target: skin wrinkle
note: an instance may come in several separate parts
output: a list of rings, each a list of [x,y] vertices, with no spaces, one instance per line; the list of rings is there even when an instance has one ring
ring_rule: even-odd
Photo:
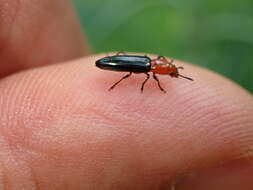
[[[237,137],[237,142],[240,139],[239,136],[240,131],[243,131],[243,133],[246,133],[245,129],[247,129],[247,120],[244,119],[247,119],[245,115],[242,114],[244,113],[238,112],[234,112],[230,114],[232,115],[236,115],[235,118],[239,118],[237,120],[233,120],[229,119],[229,118],[220,124],[220,129],[219,133],[222,138],[226,138],[227,134],[231,137],[232,136]],[[243,124],[244,122],[244,127],[242,128],[240,128],[242,122]],[[231,115],[230,118],[233,118]]]
[[[199,109],[197,109],[197,111],[192,113],[192,110],[195,109],[191,107],[193,106],[189,106],[187,105],[190,100],[193,100],[192,97],[189,97],[184,103],[180,102],[177,103],[180,105],[184,105],[186,109],[180,112],[181,117],[185,118],[184,121],[187,122],[187,120],[194,120],[191,118],[195,118],[194,121],[196,127],[198,122],[199,123],[201,127],[202,120],[205,120],[205,118],[207,118],[213,115],[213,112],[209,112],[208,110],[207,114],[199,114],[200,112],[203,113],[203,110]],[[198,103],[194,103],[194,106],[198,105],[199,103],[204,101],[206,101],[198,98],[199,99],[193,102],[195,102],[197,101]],[[176,118],[172,120],[175,120],[174,123],[178,123],[178,120],[180,120]],[[199,96],[194,94],[193,98],[194,97],[201,97]],[[205,115],[203,119],[203,117],[202,115]],[[207,97],[202,96],[205,98]],[[210,109],[210,108],[211,107],[207,108]],[[183,124],[184,123],[180,124],[183,125]],[[202,116],[198,116],[199,115],[200,115]],[[197,115],[198,117],[196,118]],[[191,119],[186,119],[189,118]],[[200,107],[202,107],[201,105]],[[200,129],[201,131],[201,128]]]
[[[162,110],[166,110],[167,106],[163,107],[163,105],[161,102],[161,109],[160,113],[158,113],[159,117],[160,117],[159,120],[162,121],[162,120],[165,121],[166,124],[169,119],[170,121],[170,125],[172,125],[172,126],[178,123],[178,124],[182,121],[181,117],[178,117],[178,111],[175,109],[173,108],[178,108],[178,105],[184,105],[184,109],[183,111],[179,111],[181,116],[183,116],[185,112],[186,114],[189,107],[188,105],[187,107],[188,101],[184,101],[187,103],[185,104],[181,104],[180,100],[177,99],[179,98],[175,95],[174,95],[170,98],[170,102],[169,104],[172,109],[170,111],[168,116],[168,113],[163,111]],[[157,118],[155,117],[153,118],[152,116],[153,120],[157,120]],[[189,97],[189,99],[192,99],[192,97]]]
[[[143,188],[148,187],[152,189],[154,189],[152,185],[152,180],[154,184],[155,181],[159,181],[160,180],[154,180],[160,176],[153,175],[149,175],[149,173],[144,173],[143,170],[143,166],[141,162],[139,163],[133,161],[140,158],[135,157],[138,155],[133,153],[131,156],[131,158],[124,158],[126,156],[123,154],[121,154],[121,159],[118,156],[116,160],[121,160],[124,159],[124,162],[126,162],[125,167],[127,170],[128,171],[124,171],[118,172],[123,173],[129,174],[125,176],[129,178],[130,177],[136,178],[135,179],[136,183],[138,180],[139,182],[144,181],[150,181],[151,183],[149,186],[147,183],[145,187],[141,186]],[[132,144],[127,144],[125,148],[122,150],[125,150],[127,154],[128,152],[127,148],[128,149],[132,149],[134,148]],[[138,189],[138,185],[137,186],[133,186]],[[116,175],[117,177],[119,176],[117,175]],[[151,184],[151,188],[150,186]]]
[[[193,88],[192,90],[194,93],[187,93],[187,90],[186,92],[182,93],[186,96],[182,99],[183,98],[179,98],[176,95],[171,98],[175,97],[175,100],[171,100],[171,107],[176,107],[178,110],[179,106],[178,105],[182,106],[184,110],[180,110],[180,116],[185,119],[193,117],[194,118],[195,116],[193,115],[199,115],[199,113],[198,113],[200,109],[197,109],[196,112],[193,112],[193,109],[195,109],[195,106],[200,104],[201,103],[203,105],[203,102],[208,102],[208,105],[210,105],[209,101],[206,101],[207,97],[202,94],[204,93],[200,91],[201,89],[201,87],[199,86],[193,85]],[[190,88],[188,91],[191,91],[191,90]],[[204,106],[199,106],[202,108]],[[185,115],[189,117],[187,117],[183,116]],[[178,118],[174,118],[173,120],[176,119]],[[196,88],[194,88],[194,86],[196,86]],[[197,121],[199,119],[198,117]],[[180,91],[182,91],[181,89]],[[201,117],[203,117],[202,115]],[[177,117],[179,118],[181,117]],[[201,111],[202,113],[202,110]]]
[[[227,123],[225,120],[223,123]],[[204,121],[205,119],[204,117],[204,119],[202,118]],[[221,126],[219,129],[222,128]],[[225,116],[224,114],[223,117]],[[203,102],[203,101],[202,100],[202,102]],[[229,112],[228,111],[228,113],[229,113]],[[232,113],[231,112],[231,114],[232,114]],[[198,119],[197,118],[197,120],[198,120]]]
[[[26,163],[23,159],[24,158],[22,152],[23,151],[17,150],[19,151],[13,149],[7,144],[3,141],[1,141],[1,166],[4,168],[2,172],[4,177],[3,181],[3,185],[4,185],[6,189],[25,189],[28,187],[32,189],[33,189],[33,184],[31,180],[30,179],[30,175],[29,168]]]
[[[133,124],[133,120],[132,119],[128,120],[124,118],[126,118],[125,113],[125,111],[121,111],[120,108],[123,106],[119,105],[119,109],[118,107],[114,112],[110,107],[102,106],[98,106],[98,108],[101,108],[99,109],[104,111],[102,112],[109,113],[105,116],[100,118],[96,118],[97,116],[96,112],[92,112],[95,114],[92,116],[92,114],[91,113],[90,117],[94,117],[97,119],[95,120],[101,120],[100,123],[108,124],[106,125],[108,126],[116,126],[111,129],[118,132],[116,133],[127,135],[127,134],[129,135],[136,131],[136,129],[134,129],[134,127],[129,128],[128,126],[130,126]],[[131,110],[128,112],[133,113],[137,110]],[[108,121],[108,117],[110,117],[109,122]],[[139,117],[138,114],[135,116]],[[138,131],[140,130],[137,127]],[[120,123],[120,128],[119,126]],[[131,116],[133,116],[132,114]],[[144,115],[143,117],[145,117]],[[110,106],[110,103],[109,104]],[[120,110],[117,110],[118,109]]]
[[[247,123],[246,123],[245,122],[244,117],[247,117],[245,116],[240,116],[238,120],[234,120],[234,121],[230,119],[228,119],[228,120],[223,123],[225,124],[221,124],[221,129],[223,129],[219,134],[225,135],[226,134],[233,135],[238,134],[238,132],[242,131],[241,130],[237,131],[239,130],[234,130],[237,129],[235,128],[240,129],[241,124],[242,123],[244,123],[247,125]],[[227,130],[231,131],[232,132],[227,132]],[[244,129],[245,127],[243,128],[243,132],[244,134]]]
[[[193,98],[190,97],[188,98],[189,99],[184,101],[184,103],[180,102],[177,103],[180,105],[185,105],[182,107],[186,107],[181,109],[183,110],[181,110],[178,106],[177,109],[179,109],[180,117],[176,117],[181,120],[183,119],[181,118],[185,118],[183,120],[184,122],[183,123],[187,122],[188,120],[192,120],[192,118],[194,118],[199,115],[199,112],[204,112],[198,109],[196,111],[192,112],[195,108],[190,104],[189,106],[189,103],[190,101],[194,101],[194,99],[197,99],[193,97]],[[199,116],[201,117],[195,119],[196,121],[200,121],[198,120],[204,117],[203,116]],[[199,105],[197,104],[199,103],[194,103],[195,106]],[[175,124],[177,121],[178,120],[175,120]],[[200,101],[198,100],[197,100],[198,102]],[[188,100],[189,100],[190,100],[189,102]],[[179,115],[178,113],[177,115]],[[176,103],[175,104],[176,106]]]
[[[27,143],[23,143],[22,147],[23,146],[24,146],[23,149],[25,146],[24,145]],[[31,107],[27,106],[25,107],[29,109]],[[31,121],[35,120],[31,118],[31,120],[29,119]],[[26,133],[26,138],[27,136],[27,135],[30,133]],[[13,136],[11,136],[12,141],[13,140]],[[19,134],[17,137],[20,138],[20,136]],[[46,122],[44,122],[44,125],[46,125]],[[7,106],[9,107],[13,107],[14,106]],[[27,113],[25,111],[22,113]],[[12,93],[10,94],[15,94],[13,93]],[[19,102],[24,102],[22,101],[21,101]],[[17,103],[13,104],[16,105],[16,104]],[[39,126],[37,125],[36,125],[34,126]],[[42,122],[41,125],[43,124]],[[26,139],[25,137],[24,140]],[[15,87],[14,89],[16,89]],[[16,108],[12,108],[14,109]],[[14,125],[16,125],[15,123]],[[22,81],[21,80],[21,82],[22,82]],[[31,95],[31,94],[30,93],[30,95]],[[7,99],[8,99],[8,98],[7,97]],[[19,105],[18,104],[18,106],[19,106]],[[44,116],[45,116],[45,115],[44,114]],[[44,119],[45,119],[45,118],[44,117]],[[15,121],[15,120],[14,119],[14,121]],[[12,123],[13,123],[13,122],[12,121]],[[31,125],[31,124],[30,123],[30,125]],[[22,129],[22,128],[21,127],[21,129]],[[6,136],[6,135],[5,134],[5,136]],[[26,147],[26,148],[27,148],[28,147]],[[18,136],[19,136],[19,137],[18,137]]]
[[[248,159],[252,162],[253,149],[251,143],[252,145],[253,140],[251,139],[253,138],[249,136],[251,135],[244,135],[246,134],[239,136],[242,138],[238,139],[238,145],[242,153],[243,154],[239,155],[239,158],[244,158]],[[252,123],[251,125],[245,126],[249,128],[252,127]]]
[[[15,117],[19,118],[20,114],[21,115],[25,118],[23,118],[20,120],[12,120],[10,117],[9,120],[8,125],[6,129],[4,131],[4,135],[7,139],[9,144],[15,146],[16,146],[16,143],[20,143],[24,141],[28,136],[33,134],[33,131],[31,131],[31,125],[27,125],[25,124],[30,124],[32,120],[27,123],[25,122],[26,120],[26,117],[30,117],[29,116],[30,111],[28,111],[28,115],[26,111],[19,111],[14,114],[16,114]],[[20,104],[14,104],[13,106],[9,106],[14,109],[16,108],[16,105],[20,106]],[[21,104],[21,109],[22,109],[22,105]],[[30,120],[27,118],[28,120],[26,121]],[[25,107],[24,105],[23,107]]]
[[[0,173],[1,177],[0,182],[0,189],[6,190],[4,189],[10,189],[10,186],[8,180],[7,171],[3,163],[2,164],[2,160],[1,158],[0,165],[1,169]]]
[[[6,130],[8,133],[8,130],[13,129],[10,127],[17,125],[18,121],[12,118],[16,117],[14,116],[17,115],[17,111],[16,110],[13,114],[12,108],[14,104],[15,105],[17,100],[15,98],[14,101],[15,102],[9,101],[11,99],[5,98],[3,95],[2,97],[0,96],[1,97],[0,99],[4,100],[2,105],[3,108],[7,108],[4,110],[0,112],[2,113],[1,116],[2,116],[1,119],[4,118],[5,120],[5,127],[4,125],[1,131],[1,133],[5,139],[6,137]],[[12,125],[11,126],[10,121],[12,121]],[[11,91],[10,91],[11,93],[13,92]],[[7,96],[7,93],[6,94]]]
[[[90,165],[91,164],[87,164],[89,165],[92,167],[93,165],[94,164]],[[86,177],[82,178],[85,179],[86,179]],[[85,170],[84,169],[84,171],[85,171]],[[86,169],[86,171],[87,171],[87,170]],[[89,170],[88,169],[88,171],[89,171]]]
[[[158,99],[154,102],[151,96],[146,97],[146,95],[145,94],[145,99],[140,102],[138,99],[131,99],[132,102],[128,103],[130,102],[125,103],[130,105],[133,104],[137,104],[137,106],[128,106],[128,110],[130,113],[138,111],[140,106],[144,108],[144,109],[141,110],[141,114],[139,115],[145,115],[149,116],[150,114],[155,115],[153,114],[161,116],[160,115],[159,110],[158,110],[154,112],[150,111],[147,113],[144,112],[149,110],[145,108],[152,108],[152,106],[152,105],[161,104],[161,102],[166,101],[167,97],[163,96],[163,95]],[[122,107],[127,107],[123,104],[121,104],[115,103],[115,101],[114,99],[112,103],[117,104],[119,108]],[[156,92],[157,89],[152,89],[153,90]],[[137,96],[138,95],[141,93],[137,92]],[[174,96],[170,97],[173,98]],[[159,90],[158,93],[160,93]],[[154,88],[154,86],[152,87]],[[148,88],[147,90],[149,90]],[[151,106],[149,106],[150,104]],[[162,104],[161,106],[163,106]],[[116,112],[118,112],[117,110]],[[154,115],[153,117],[155,117]],[[158,116],[157,118],[159,118]]]
[[[211,130],[213,133],[214,134],[217,132],[219,132],[220,128],[219,123],[220,125],[220,119],[222,119],[222,122],[226,122],[226,118],[225,120],[224,116],[229,115],[231,114],[229,113],[224,112],[224,114],[215,114],[215,109],[212,110],[214,111],[210,111],[203,114],[204,116],[198,118],[193,121],[193,126],[200,126],[204,128],[204,127],[208,122],[208,126],[212,126],[215,127]],[[204,123],[202,121],[209,121]],[[216,127],[217,125],[219,126],[217,129]],[[222,115],[224,117],[219,117]],[[216,128],[217,130],[215,130]],[[213,131],[214,130],[216,131]]]
[[[133,122],[125,121],[126,122],[119,121],[115,119],[109,119],[108,121],[108,117],[101,117],[99,116],[98,118],[94,119],[94,122],[90,122],[91,124],[95,124],[97,125],[101,124],[101,129],[103,126],[108,128],[108,126],[117,126],[117,130],[116,131],[115,127],[111,127],[111,130],[115,131],[115,133],[125,137],[131,136],[129,135],[136,136],[138,133],[139,135],[142,131],[142,127],[137,128],[137,129],[133,127],[129,128],[128,125],[129,127],[132,123]],[[97,115],[96,112],[93,112],[93,114]],[[93,116],[94,118],[94,115],[91,115],[91,117]]]
[[[108,105],[108,104],[103,102],[98,104],[97,102],[99,102],[99,97],[95,96],[97,95],[90,97],[85,97],[88,98],[93,98],[93,100],[91,101],[87,101],[83,102],[83,100],[78,97],[71,97],[74,99],[77,99],[77,101],[70,105],[72,107],[70,111],[72,113],[70,117],[80,116],[83,117],[83,114],[81,114],[85,111],[86,113],[84,118],[90,121],[90,119],[94,120],[96,118],[97,121],[99,121],[99,119],[102,119],[102,121],[107,123],[108,124],[112,123],[119,120],[114,118],[111,110],[109,109],[103,109],[109,106]],[[76,93],[77,95],[78,96],[78,93]]]
[[[180,168],[172,168],[170,164],[168,163],[166,164],[170,165],[169,169],[167,166],[160,166],[160,168],[163,168],[163,171],[166,170],[164,171],[168,170],[167,172],[169,173],[168,171],[170,171],[175,174],[180,174],[178,173],[179,171],[178,169]],[[183,164],[184,166],[185,164],[184,165],[182,161],[184,160],[182,160],[180,161],[180,156],[177,156],[177,158],[178,162],[181,162],[181,168]],[[145,172],[149,173],[150,171],[150,169],[146,169],[144,172],[145,174]],[[146,164],[143,168],[149,168],[151,167]],[[191,168],[187,167],[187,168],[191,169],[196,167],[194,163]],[[188,166],[190,161],[191,162],[189,157],[188,155],[188,160],[187,164]],[[179,151],[175,151],[179,153],[180,153],[180,146],[178,149]],[[173,151],[171,150],[170,151],[173,155]],[[152,157],[148,158],[152,160]],[[197,158],[193,159],[191,160],[195,160]],[[186,156],[182,156],[182,158],[184,157]],[[185,169],[185,171],[183,170],[185,173],[186,171]],[[138,158],[139,160],[140,155]],[[178,171],[175,173],[173,172]],[[194,156],[191,157],[194,158]],[[141,160],[140,163],[142,163]],[[143,163],[145,163],[144,160]],[[155,154],[154,152],[153,154]]]

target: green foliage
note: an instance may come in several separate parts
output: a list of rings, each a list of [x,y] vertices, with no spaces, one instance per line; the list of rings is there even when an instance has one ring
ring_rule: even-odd
[[[94,52],[124,51],[137,52],[144,52],[163,55],[179,59],[209,68],[226,76],[237,82],[253,93],[253,1],[251,0],[152,0],[109,0],[105,1],[95,0],[74,0],[76,6],[90,43],[93,47]]]

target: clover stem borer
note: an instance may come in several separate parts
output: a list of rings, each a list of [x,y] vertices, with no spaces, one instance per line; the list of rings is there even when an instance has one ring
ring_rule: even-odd
[[[161,91],[166,92],[161,86],[160,82],[156,74],[167,75],[176,78],[180,77],[189,80],[193,81],[193,79],[179,74],[179,69],[183,69],[183,67],[176,67],[173,63],[174,60],[172,58],[169,62],[164,56],[158,56],[157,58],[153,59],[152,59],[147,56],[128,55],[124,54],[120,51],[119,53],[113,56],[108,56],[100,59],[96,61],[96,66],[102,69],[116,71],[125,72],[129,72],[128,74],[124,76],[118,81],[109,88],[109,90],[111,90],[123,80],[129,77],[134,73],[139,74],[137,73],[142,73],[146,74],[146,78],[143,82],[141,88],[141,92],[143,92],[144,86],[149,79],[150,77],[149,71],[153,73],[153,79],[157,81],[158,86]]]

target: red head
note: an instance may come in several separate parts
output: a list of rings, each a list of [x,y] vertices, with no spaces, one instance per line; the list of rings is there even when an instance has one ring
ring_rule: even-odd
[[[159,56],[155,59],[151,60],[151,72],[155,73],[156,74],[170,75],[172,77],[177,77],[175,78],[181,77],[189,80],[193,80],[192,78],[186,77],[182,75],[180,75],[178,71],[179,69],[183,69],[183,67],[176,67],[173,63],[174,60],[173,59],[169,61],[164,57],[163,56]]]

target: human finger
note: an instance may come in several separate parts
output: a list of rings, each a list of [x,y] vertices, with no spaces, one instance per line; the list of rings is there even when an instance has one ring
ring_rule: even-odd
[[[0,67],[0,77],[3,77],[14,72],[37,66],[45,65],[73,59],[88,54],[88,46],[84,39],[83,33],[81,31],[79,22],[74,12],[70,1],[66,0],[56,0],[52,1],[48,0],[39,0],[35,1],[31,0],[24,1],[14,0],[0,0],[0,35],[1,49],[0,58],[1,62]]]
[[[159,90],[155,81],[147,83],[144,93],[140,93],[139,87],[144,77],[140,75],[136,75],[123,82],[112,91],[108,92],[107,88],[121,77],[120,73],[103,71],[95,67],[94,63],[100,56],[93,56],[63,64],[50,66],[21,73],[5,79],[0,83],[1,134],[2,138],[1,146],[2,154],[1,162],[5,167],[3,174],[11,185],[18,188],[22,185],[28,189],[34,186],[43,189],[148,189],[168,188],[181,175],[235,160],[248,160],[251,156],[251,149],[253,142],[252,118],[253,108],[252,96],[231,81],[204,69],[177,61],[174,63],[185,68],[184,74],[194,78],[194,82],[166,77],[160,77],[160,81],[168,93],[164,94]]]

